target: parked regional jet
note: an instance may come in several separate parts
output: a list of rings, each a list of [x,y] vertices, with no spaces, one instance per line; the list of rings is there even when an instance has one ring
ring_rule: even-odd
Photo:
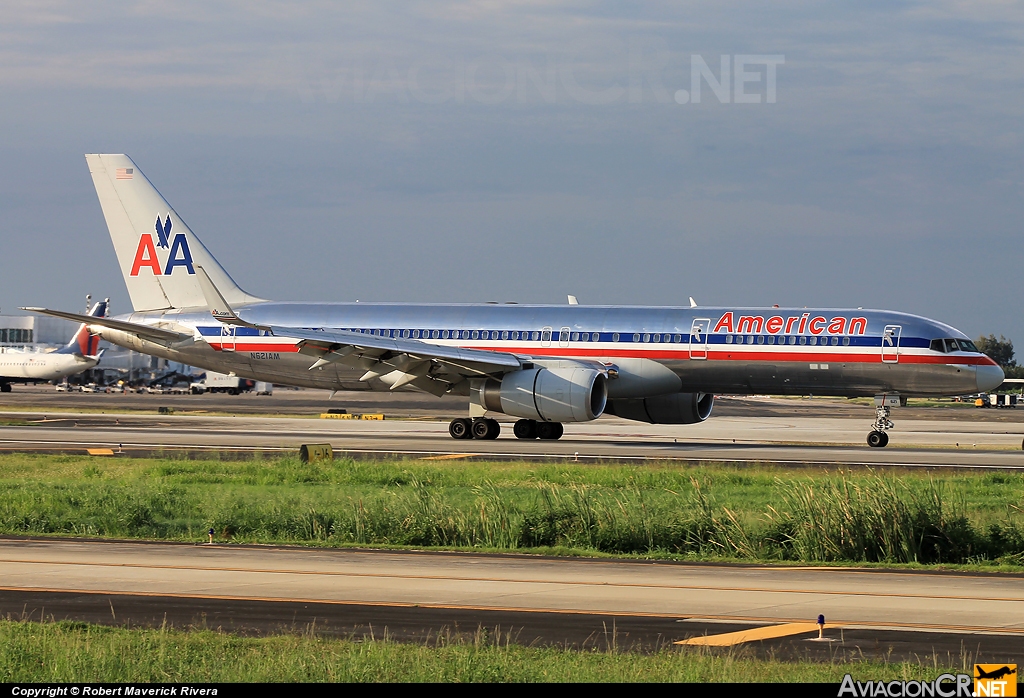
[[[438,395],[455,394],[469,397],[471,418],[454,418],[449,427],[453,438],[497,438],[499,423],[484,416],[488,411],[520,418],[513,430],[518,438],[558,439],[565,423],[591,421],[605,413],[650,423],[683,424],[701,422],[710,415],[715,394],[753,394],[876,396],[876,418],[867,442],[876,447],[887,445],[890,409],[906,397],[968,394],[997,387],[1004,380],[1002,370],[955,328],[923,317],[889,311],[816,309],[587,306],[583,305],[318,303],[271,302],[243,292],[127,155],[86,155],[86,158],[135,312],[101,320],[43,308],[30,310],[90,323],[93,330],[112,343],[190,365],[264,381],[337,390],[358,381],[374,389],[393,390],[407,386]]]
[[[99,336],[90,332],[86,324],[82,324],[68,345],[51,352],[43,353],[10,348],[0,348],[0,392],[11,392],[11,384],[59,380],[94,367],[98,364],[102,351],[98,351]],[[86,316],[79,316],[83,323],[89,323],[106,315],[108,301],[104,300],[96,303]]]

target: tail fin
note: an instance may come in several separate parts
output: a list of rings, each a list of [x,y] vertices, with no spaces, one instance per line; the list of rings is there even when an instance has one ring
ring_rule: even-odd
[[[121,154],[87,154],[86,158],[115,250],[135,311],[177,308],[206,307],[206,301],[196,277],[195,267],[202,265],[226,299],[235,306],[262,300],[243,292],[128,156]]]
[[[56,353],[71,354],[90,357],[98,355],[99,335],[90,333],[85,324],[81,324],[69,344],[60,349]],[[109,300],[107,299],[94,304],[88,315],[95,317],[106,317]]]

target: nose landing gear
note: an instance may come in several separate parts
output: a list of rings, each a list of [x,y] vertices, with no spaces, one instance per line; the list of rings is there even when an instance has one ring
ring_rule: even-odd
[[[901,404],[900,396],[882,395],[875,398],[876,419],[872,425],[873,429],[869,434],[867,438],[867,442],[870,447],[881,448],[887,446],[889,439],[888,435],[885,431],[894,427],[894,423],[889,419],[892,406]]]

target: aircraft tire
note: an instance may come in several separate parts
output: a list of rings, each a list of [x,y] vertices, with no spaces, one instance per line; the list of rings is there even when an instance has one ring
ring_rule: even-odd
[[[473,422],[471,429],[473,438],[483,440],[492,440],[498,438],[500,431],[500,425],[495,419],[478,419]]]
[[[561,438],[564,432],[563,424],[556,422],[538,422],[537,427],[537,434],[539,439],[546,440],[557,440]]]
[[[449,432],[452,437],[460,440],[473,438],[472,429],[472,423],[469,419],[463,418],[459,418],[452,420],[449,426]]]
[[[537,438],[537,423],[535,420],[525,419],[520,419],[515,424],[513,430],[515,436],[519,439],[531,440]]]
[[[875,430],[869,433],[867,438],[867,442],[870,447],[881,448],[885,447],[889,442],[888,435],[884,432]]]
[[[2,383],[4,384],[0,384],[0,392],[5,393],[9,393],[13,390],[12,389],[11,385],[8,383]]]

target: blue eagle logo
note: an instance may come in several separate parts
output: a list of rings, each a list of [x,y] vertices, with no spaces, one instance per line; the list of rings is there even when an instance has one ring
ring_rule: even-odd
[[[155,227],[158,238],[158,246],[165,249],[169,248],[170,244],[170,235],[172,227],[172,223],[169,213],[167,216],[165,224],[162,224],[159,213],[156,218],[156,222]]]

